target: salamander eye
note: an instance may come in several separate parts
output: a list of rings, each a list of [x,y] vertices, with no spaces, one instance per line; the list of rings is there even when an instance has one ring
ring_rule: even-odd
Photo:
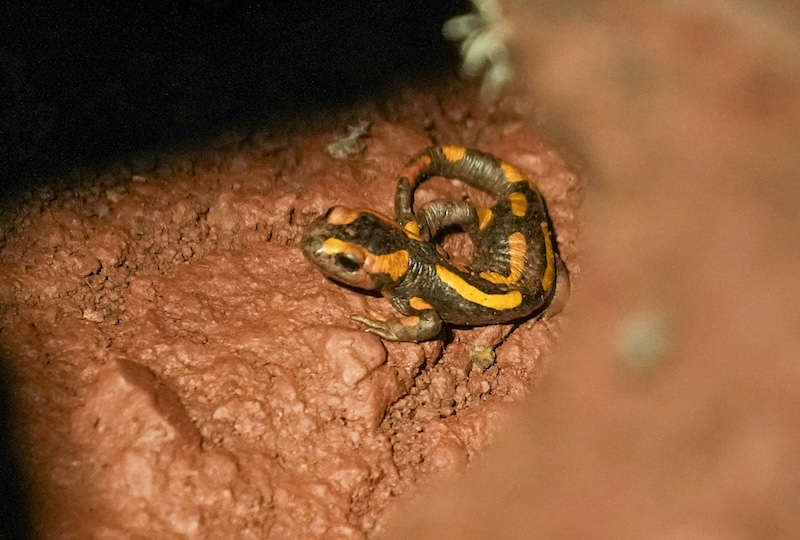
[[[335,256],[336,264],[346,271],[351,273],[360,270],[362,263],[353,256],[349,254],[340,253]]]

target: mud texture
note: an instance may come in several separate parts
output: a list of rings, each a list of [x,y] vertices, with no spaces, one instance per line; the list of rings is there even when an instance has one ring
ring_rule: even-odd
[[[448,331],[441,340],[420,344],[386,343],[359,330],[348,315],[369,311],[390,313],[387,300],[347,289],[323,277],[304,260],[297,245],[305,225],[331,205],[340,204],[391,212],[397,171],[412,154],[429,144],[460,143],[502,156],[530,175],[548,200],[563,256],[580,288],[576,215],[582,192],[580,180],[530,124],[531,104],[509,98],[487,109],[477,102],[475,89],[452,80],[438,86],[398,91],[395,95],[277,129],[225,134],[211,147],[181,155],[147,155],[100,170],[77,170],[68,183],[58,181],[29,193],[4,213],[0,257],[0,345],[12,408],[13,433],[26,476],[25,486],[36,534],[48,538],[362,538],[379,529],[394,501],[438,480],[441,473],[464,471],[502,429],[513,405],[537,386],[567,314],[549,321]],[[418,203],[437,197],[463,197],[469,190],[458,182],[436,178],[418,190]],[[462,257],[468,250],[462,235],[447,240],[447,249]]]

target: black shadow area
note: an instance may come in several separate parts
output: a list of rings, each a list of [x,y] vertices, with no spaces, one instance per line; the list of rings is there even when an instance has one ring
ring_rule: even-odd
[[[4,97],[0,101],[0,166],[5,186],[28,187],[36,178],[62,173],[77,166],[102,164],[132,153],[189,142],[196,143],[234,126],[255,125],[311,109],[347,104],[362,96],[391,87],[393,82],[428,76],[455,66],[454,47],[443,39],[440,28],[447,19],[468,10],[467,2],[419,0],[334,2],[299,0],[292,2],[243,3],[226,1],[185,3],[144,3],[82,2],[65,5],[9,2],[0,7],[0,71]]]
[[[15,414],[11,399],[10,385],[4,357],[0,359],[0,539],[25,539],[35,537],[32,530],[30,497],[26,487],[28,483],[23,464],[21,460],[22,450],[17,443],[14,435],[17,431],[15,427]]]

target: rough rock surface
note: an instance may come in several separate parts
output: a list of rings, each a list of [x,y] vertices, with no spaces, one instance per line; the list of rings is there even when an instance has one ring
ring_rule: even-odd
[[[390,214],[397,171],[414,152],[431,143],[461,143],[503,156],[533,178],[547,198],[565,260],[578,278],[576,213],[582,193],[578,178],[525,120],[529,107],[511,99],[485,111],[470,88],[453,83],[363,103],[349,110],[278,129],[221,135],[216,146],[189,153],[121,163],[100,171],[76,171],[72,182],[35,190],[4,214],[0,255],[0,346],[15,411],[15,436],[22,447],[37,532],[52,538],[287,538],[291,537],[362,538],[377,528],[393,500],[444,472],[463,471],[503,425],[511,406],[536,385],[564,318],[453,331],[445,339],[421,344],[389,344],[359,330],[348,316],[366,311],[390,312],[385,299],[353,291],[327,280],[304,260],[296,244],[306,223],[333,204],[363,206]],[[460,197],[469,191],[459,182],[436,178],[418,191],[418,202],[440,196]],[[354,141],[349,157],[326,150],[352,126],[367,121],[369,136]],[[445,247],[458,255],[467,250],[463,237],[454,235]],[[475,364],[487,349],[496,348],[496,363]]]

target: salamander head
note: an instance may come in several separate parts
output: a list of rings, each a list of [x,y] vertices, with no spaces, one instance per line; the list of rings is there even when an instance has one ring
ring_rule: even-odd
[[[303,254],[327,276],[351,286],[369,290],[380,289],[398,281],[405,275],[409,264],[408,239],[402,228],[388,218],[371,211],[335,206],[313,221],[305,231],[302,241]]]

